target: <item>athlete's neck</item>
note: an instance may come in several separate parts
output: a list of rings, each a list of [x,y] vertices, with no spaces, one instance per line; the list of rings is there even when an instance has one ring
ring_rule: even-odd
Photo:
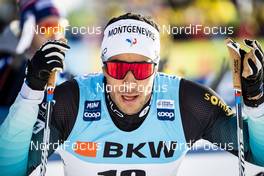
[[[111,98],[110,94],[105,91],[105,98],[107,107],[110,115],[113,121],[118,128],[124,131],[132,131],[136,129],[142,124],[144,120],[147,116],[150,109],[151,100],[152,94],[150,94],[149,99],[146,103],[141,109],[140,111],[132,115],[129,115],[121,111],[113,101]]]

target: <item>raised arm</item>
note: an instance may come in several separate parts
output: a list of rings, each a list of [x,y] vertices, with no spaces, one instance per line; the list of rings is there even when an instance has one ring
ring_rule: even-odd
[[[64,53],[61,49],[68,49],[68,46],[59,42],[54,41],[52,42],[50,41],[43,45],[36,53],[28,65],[26,77],[25,82],[15,102],[11,107],[8,116],[0,127],[0,165],[1,175],[25,175],[27,171],[28,155],[29,147],[34,125],[37,120],[38,113],[39,109],[38,105],[40,104],[43,98],[44,94],[44,88],[47,82],[50,73],[53,68],[63,68]]]

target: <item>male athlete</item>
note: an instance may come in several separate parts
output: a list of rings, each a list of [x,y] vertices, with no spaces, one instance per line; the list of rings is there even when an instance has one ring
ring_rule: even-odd
[[[101,48],[101,54],[103,74],[88,75],[68,81],[58,86],[55,91],[55,104],[52,116],[50,138],[51,136],[50,154],[58,147],[64,164],[65,174],[71,176],[172,176],[177,175],[178,167],[189,148],[196,141],[202,138],[218,145],[237,156],[236,118],[228,106],[210,89],[187,80],[157,72],[159,62],[160,44],[158,27],[153,21],[140,15],[129,13],[110,20],[106,26]],[[40,163],[41,149],[36,147],[42,142],[45,113],[45,103],[41,103],[44,97],[44,90],[51,71],[55,68],[63,68],[63,63],[65,52],[69,47],[64,43],[57,41],[49,41],[38,50],[29,63],[24,84],[6,119],[0,128],[0,171],[2,176],[26,175],[32,172]],[[242,81],[243,88],[244,109],[248,116],[244,121],[245,155],[246,160],[254,164],[264,166],[264,137],[263,52],[256,41],[245,40],[246,44],[254,51],[255,55],[242,65]],[[238,48],[238,44],[234,42],[233,47],[244,60],[245,51]]]

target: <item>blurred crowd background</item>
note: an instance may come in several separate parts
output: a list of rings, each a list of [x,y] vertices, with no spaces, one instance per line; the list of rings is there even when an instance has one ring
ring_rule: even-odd
[[[231,106],[234,100],[229,96],[232,89],[232,83],[231,76],[229,72],[228,55],[224,41],[225,37],[231,37],[242,43],[242,38],[249,38],[258,39],[263,45],[264,29],[264,0],[158,0],[73,0],[53,0],[61,15],[68,20],[69,28],[85,26],[87,30],[87,34],[74,34],[67,29],[66,36],[72,49],[66,54],[66,68],[65,75],[61,74],[61,82],[73,76],[100,71],[101,67],[100,56],[100,45],[102,38],[103,29],[109,19],[127,12],[139,13],[147,16],[151,16],[161,26],[161,58],[160,71],[170,74],[175,74],[193,80],[211,87],[219,93]],[[0,59],[0,107],[9,107],[19,90],[22,83],[17,80],[15,85],[11,79],[24,78],[25,62],[17,61],[22,57],[17,57],[15,53],[12,53],[13,61]],[[5,34],[5,28],[14,20],[20,20],[20,13],[15,0],[0,0],[0,58],[11,52],[6,49],[6,40],[1,40]],[[206,34],[202,32],[191,34],[164,31],[162,27],[169,27],[177,29],[182,26],[189,26],[200,25],[211,27],[215,26],[225,30],[228,28],[232,30],[223,34]],[[7,71],[4,65],[9,65],[14,72]],[[8,87],[6,92],[3,91],[4,87]]]

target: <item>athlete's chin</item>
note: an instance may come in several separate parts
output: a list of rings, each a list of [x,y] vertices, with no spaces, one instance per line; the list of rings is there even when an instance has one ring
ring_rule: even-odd
[[[138,95],[133,96],[129,96],[121,95],[120,98],[120,107],[121,107],[120,109],[125,113],[129,115],[136,114],[139,110],[140,109],[139,105],[141,104],[140,101],[140,96]]]

